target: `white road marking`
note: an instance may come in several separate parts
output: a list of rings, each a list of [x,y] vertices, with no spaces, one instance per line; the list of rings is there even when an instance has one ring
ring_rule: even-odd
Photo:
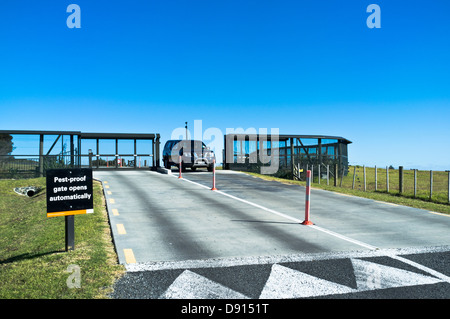
[[[306,226],[328,234],[335,237],[355,244],[373,251],[379,250],[379,248],[371,245],[348,237],[331,231],[319,226],[313,225],[309,225],[311,226]],[[250,205],[264,210],[270,213],[286,218],[290,220],[298,223],[302,223],[303,221],[287,215],[265,207],[237,197],[223,192],[219,190],[215,190],[215,192],[233,199],[246,203]],[[405,263],[409,264],[443,280],[450,283],[450,277],[436,271],[427,267],[411,261],[392,253],[389,257],[396,259]],[[204,188],[210,189],[210,187],[191,181],[187,179],[183,178],[183,180]],[[400,205],[392,204],[395,206],[399,206]]]
[[[213,191],[215,192],[233,199],[247,204],[266,211],[279,216],[290,220],[300,224],[304,221],[282,213],[274,210],[252,202],[237,197],[226,193],[219,190]],[[357,240],[355,240],[346,236],[338,234],[324,228],[313,225],[309,225],[311,226],[307,226],[341,239],[366,248],[373,250],[377,249],[377,247],[367,244]],[[204,188],[211,189],[206,186],[190,180],[183,178],[182,180],[186,181]]]
[[[186,269],[169,287],[160,297],[159,299],[249,299],[246,296],[220,284]]]
[[[296,298],[302,298],[318,296],[339,294],[356,292],[356,290],[346,286],[341,285],[303,273],[280,265],[276,264],[272,266],[272,270],[264,288],[263,289],[259,298],[262,299],[273,299]]]
[[[351,259],[357,284],[357,290],[361,291],[381,289],[410,286],[430,284],[434,284],[443,281],[433,277],[427,276],[413,272],[378,264],[376,263],[355,259]]]
[[[430,268],[422,265],[400,256],[394,255],[390,255],[388,256],[392,258],[400,261],[422,270],[440,279],[449,283],[450,283],[450,277],[445,275]]]

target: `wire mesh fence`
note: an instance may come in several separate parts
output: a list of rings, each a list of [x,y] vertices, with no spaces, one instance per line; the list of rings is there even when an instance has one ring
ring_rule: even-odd
[[[406,170],[401,167],[395,169],[392,167],[368,167],[357,165],[349,165],[347,174],[338,174],[336,186],[346,188],[370,192],[383,192],[402,195],[406,197],[422,199],[438,203],[450,203],[450,171],[418,170]],[[328,183],[333,186],[332,181],[328,180],[323,172],[328,170],[322,168],[322,172],[317,174],[318,168],[317,166],[312,183]],[[314,170],[314,167],[308,167]]]

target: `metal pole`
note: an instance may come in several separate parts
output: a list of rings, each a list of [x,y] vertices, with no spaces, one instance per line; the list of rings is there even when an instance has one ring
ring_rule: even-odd
[[[68,215],[70,216],[65,216],[65,251],[74,250],[74,215]]]
[[[182,177],[182,163],[181,156],[179,156],[179,177],[177,178],[181,179]]]
[[[89,149],[89,168],[92,168],[92,156],[93,154],[91,149]]]
[[[311,176],[311,172],[309,169],[306,173],[306,187],[305,206],[305,220],[301,223],[304,225],[313,225],[313,223],[309,220],[310,212],[310,196]]]

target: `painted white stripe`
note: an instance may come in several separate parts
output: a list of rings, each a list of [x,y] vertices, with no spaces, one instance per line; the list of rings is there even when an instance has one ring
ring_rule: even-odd
[[[277,215],[295,222],[300,224],[304,221],[279,212],[274,210],[252,202],[245,200],[218,190],[214,192],[228,197],[255,207],[266,211],[273,214]],[[361,242],[339,234],[315,225],[311,225],[306,227],[311,227],[317,230],[328,234],[341,239],[369,249],[373,250],[377,249],[377,247]],[[194,184],[204,188],[210,189],[210,188],[201,184],[189,180],[184,178],[183,180]]]
[[[328,234],[333,236],[344,240],[355,244],[369,249],[371,250],[375,250],[379,248],[376,247],[365,243],[348,237],[334,232],[318,226],[316,225],[311,225],[308,227],[310,227]]]
[[[450,246],[439,246],[435,247],[421,247],[394,249],[364,250],[360,251],[338,252],[330,252],[318,253],[282,255],[260,256],[235,257],[176,261],[168,261],[140,263],[132,265],[126,265],[126,270],[130,272],[164,270],[184,269],[207,268],[213,268],[239,266],[246,265],[262,265],[293,262],[302,262],[351,258],[386,257],[400,257],[396,255],[404,255],[430,253],[437,253],[450,251]]]
[[[450,277],[447,276],[432,269],[417,263],[410,260],[397,255],[390,255],[388,256],[392,258],[401,261],[414,267],[422,270],[440,279],[449,283],[450,283]]]
[[[397,255],[397,254],[392,253],[388,255],[388,256],[411,265],[417,268],[429,273],[434,276],[443,280],[450,283],[450,277],[447,276],[434,270]],[[348,237],[331,231],[316,225],[310,225],[305,227],[310,227],[322,232],[326,233],[330,235],[355,244],[364,247],[373,251],[379,250],[379,248],[371,245]],[[215,192],[234,199],[248,204],[266,211],[288,219],[301,224],[303,221],[257,204],[248,201],[220,191],[215,191]],[[210,188],[201,184],[185,179],[183,180],[199,186],[210,190]]]

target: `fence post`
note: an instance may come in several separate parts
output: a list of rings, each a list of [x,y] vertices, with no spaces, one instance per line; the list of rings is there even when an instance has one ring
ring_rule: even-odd
[[[338,171],[338,164],[335,164],[334,171],[334,186],[337,187]]]
[[[448,201],[450,204],[450,170],[446,172],[448,172]]]
[[[402,194],[403,192],[403,166],[399,166],[399,193]]]
[[[327,163],[327,185],[329,185],[329,166]],[[449,196],[449,202],[450,200],[450,194]],[[450,173],[449,176],[450,178]],[[450,181],[450,179],[448,180]],[[450,182],[449,183],[450,186]],[[450,187],[449,188],[450,190]]]
[[[434,171],[430,170],[430,202],[432,199],[433,183],[433,172]]]
[[[352,184],[352,188],[353,190],[355,185],[356,171],[356,164],[354,167],[353,181]]]
[[[416,198],[417,192],[417,169],[414,169],[414,198]]]
[[[321,165],[319,162],[318,169],[318,184],[320,184],[321,180],[321,174],[320,165]]]
[[[389,168],[390,167],[386,166],[386,185],[387,191],[389,194]]]
[[[363,172],[364,186],[364,191],[366,191],[366,169],[364,165],[363,168]]]
[[[375,164],[375,191],[377,191],[377,168]]]

